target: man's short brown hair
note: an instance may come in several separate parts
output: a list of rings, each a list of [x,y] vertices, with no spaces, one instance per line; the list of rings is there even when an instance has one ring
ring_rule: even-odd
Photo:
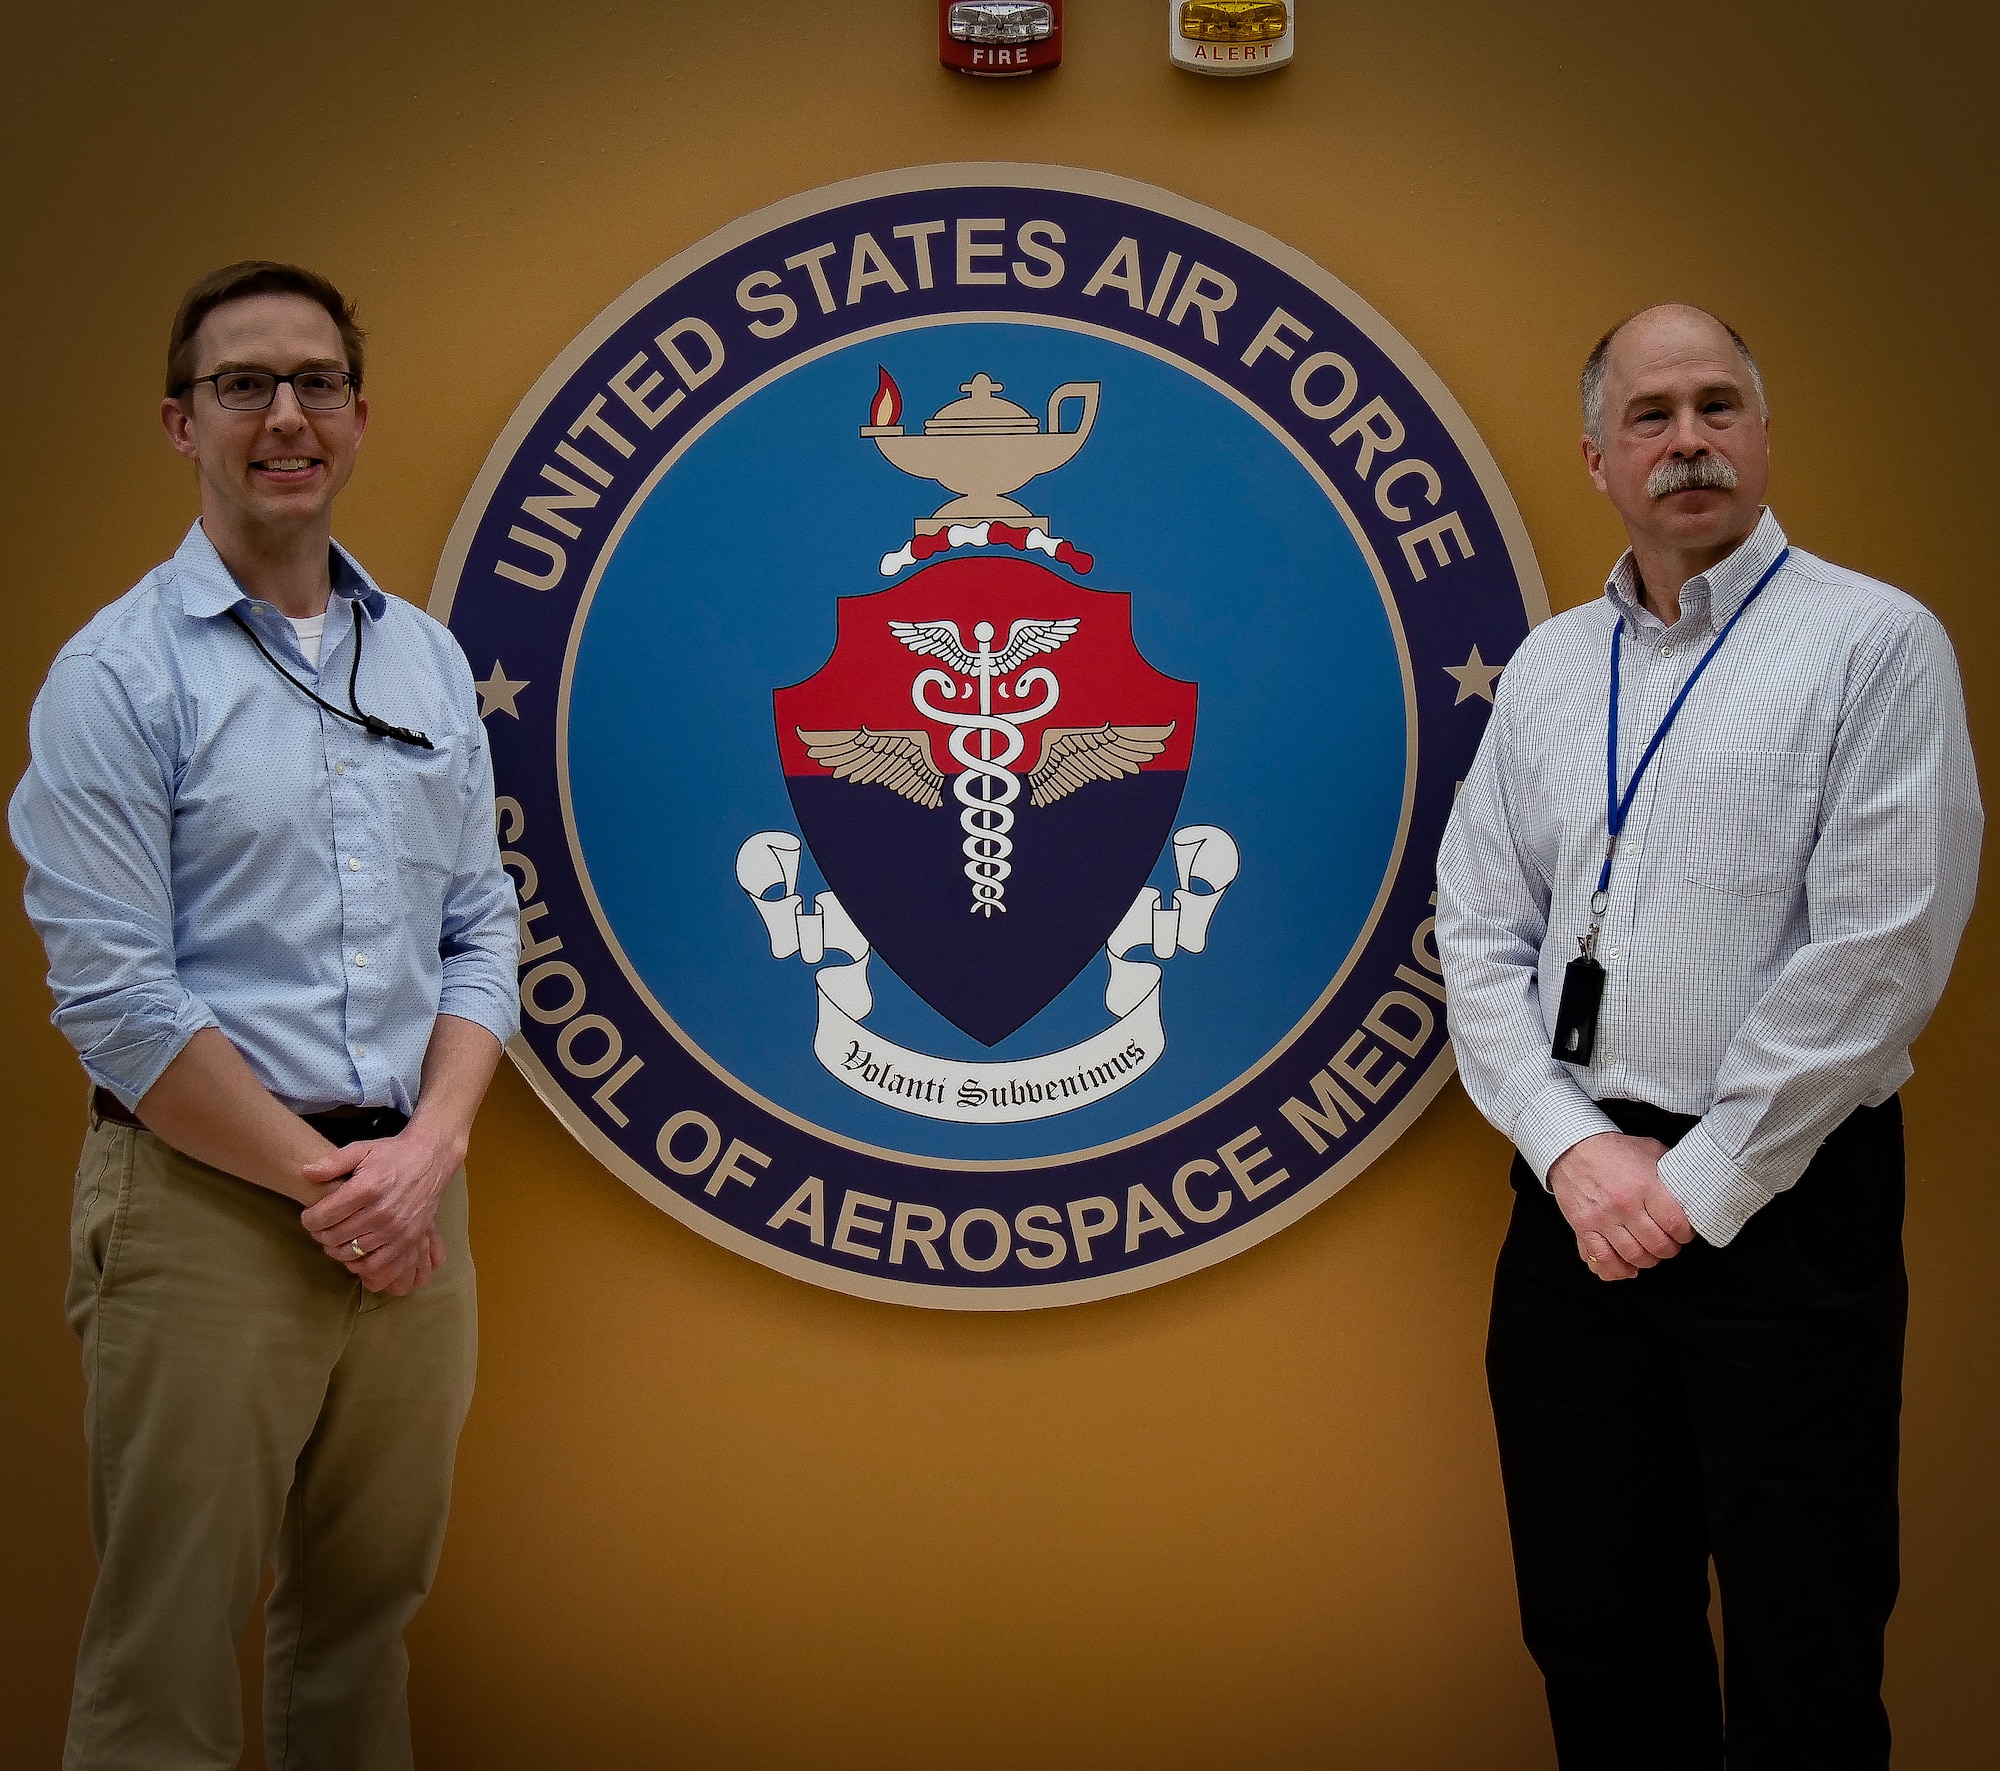
[[[254,258],[212,271],[195,282],[184,295],[171,325],[167,357],[165,395],[174,399],[189,385],[196,368],[194,339],[203,319],[214,309],[229,302],[267,293],[299,294],[319,304],[336,323],[350,372],[359,386],[363,370],[365,334],[356,322],[356,307],[328,279],[304,267]]]

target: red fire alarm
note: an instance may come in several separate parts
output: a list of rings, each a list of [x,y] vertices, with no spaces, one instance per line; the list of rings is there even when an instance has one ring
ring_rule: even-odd
[[[1005,77],[1030,73],[1057,65],[1061,59],[1061,0],[939,0],[939,57],[945,67],[980,76]]]

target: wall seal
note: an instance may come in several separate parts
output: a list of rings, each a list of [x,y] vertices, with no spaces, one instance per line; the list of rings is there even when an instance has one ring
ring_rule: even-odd
[[[1277,1232],[1352,1179],[1409,1125],[1452,1073],[1432,919],[1433,856],[1506,660],[1547,606],[1524,528],[1488,452],[1438,379],[1374,310],[1301,254],[1230,218],[1152,187],[1073,168],[980,164],[916,168],[827,186],[748,216],[674,258],[615,301],[535,384],[494,446],[453,531],[431,601],[473,661],[495,763],[502,848],[522,899],[524,1027],[511,1055],[563,1123],[626,1184],[708,1238],[793,1277],[882,1301],[961,1310],[1038,1308],[1125,1293],[1213,1264]]]

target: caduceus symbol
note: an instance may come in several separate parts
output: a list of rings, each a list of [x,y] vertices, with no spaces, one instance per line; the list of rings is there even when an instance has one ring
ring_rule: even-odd
[[[1046,717],[1056,707],[1061,690],[1053,671],[1041,665],[1021,672],[1010,686],[1003,681],[1031,657],[1057,650],[1077,631],[1079,619],[1013,621],[1003,648],[993,651],[994,625],[982,620],[972,629],[978,651],[968,650],[954,621],[888,622],[895,637],[916,654],[939,657],[969,682],[962,684],[944,669],[928,668],[917,674],[910,693],[918,712],[952,728],[948,749],[962,767],[952,790],[960,804],[967,875],[973,887],[972,913],[988,917],[1005,910],[1004,883],[1011,872],[1013,810],[1022,783],[1010,768],[1025,748],[1021,726]],[[971,699],[977,684],[978,713],[932,705],[925,690],[942,689],[947,700]],[[1002,698],[1017,700],[1034,689],[1044,691],[1038,704],[1008,712],[994,711],[995,687]]]

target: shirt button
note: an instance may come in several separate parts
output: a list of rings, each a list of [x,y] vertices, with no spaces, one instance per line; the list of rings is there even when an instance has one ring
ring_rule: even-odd
[[[334,765],[336,775],[344,776],[347,771],[347,765],[343,760]]]
[[[363,952],[357,952],[354,958],[354,964],[358,967],[365,967],[368,962],[368,956]]]
[[[350,857],[347,862],[348,871],[359,872],[361,865],[357,857]]]
[[[365,1059],[368,1054],[366,1045],[357,1044],[355,1051],[357,1058],[361,1059]]]
[[[1617,946],[1612,946],[1607,951],[1609,957],[1614,958],[1620,957],[1623,951],[1621,947]]]

